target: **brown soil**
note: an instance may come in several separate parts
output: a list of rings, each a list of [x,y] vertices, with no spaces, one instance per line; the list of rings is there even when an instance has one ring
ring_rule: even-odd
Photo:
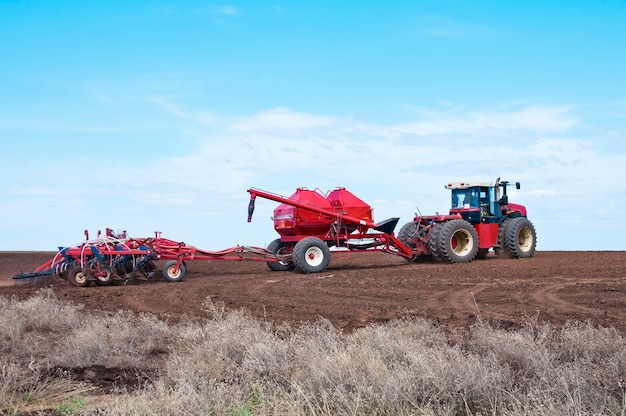
[[[324,317],[345,331],[406,316],[420,316],[448,328],[468,327],[480,319],[505,328],[516,328],[531,319],[562,326],[569,321],[581,321],[616,329],[626,334],[626,252],[537,252],[532,259],[512,260],[500,259],[491,254],[484,260],[466,264],[410,263],[399,257],[382,253],[354,253],[348,258],[334,254],[329,269],[322,273],[307,275],[290,272],[272,272],[265,264],[257,262],[207,261],[187,262],[188,270],[184,282],[167,283],[159,272],[149,280],[138,279],[106,287],[91,286],[84,288],[75,287],[57,277],[35,284],[12,280],[12,276],[22,271],[29,271],[51,258],[54,253],[34,252],[0,252],[0,296],[28,297],[44,286],[52,286],[57,297],[84,305],[87,310],[113,311],[121,309],[154,313],[166,317],[177,318],[183,315],[207,316],[202,307],[207,297],[229,309],[245,308],[253,316],[277,323],[288,321],[294,324]]]

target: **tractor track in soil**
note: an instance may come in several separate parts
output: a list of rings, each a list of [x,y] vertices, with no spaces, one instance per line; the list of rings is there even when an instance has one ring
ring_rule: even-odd
[[[58,298],[84,305],[86,310],[112,312],[122,309],[152,313],[175,320],[185,315],[204,317],[203,304],[208,297],[229,309],[246,309],[251,316],[277,323],[288,322],[294,325],[324,317],[345,331],[406,316],[418,316],[450,329],[468,327],[480,319],[505,328],[518,328],[530,319],[561,326],[570,321],[581,321],[616,329],[626,335],[626,252],[576,252],[538,251],[532,259],[500,259],[490,253],[486,260],[462,264],[432,263],[408,263],[402,258],[382,253],[354,253],[348,258],[334,254],[328,269],[321,273],[304,275],[292,272],[274,272],[261,262],[203,261],[188,262],[188,272],[183,283],[167,283],[159,272],[149,280],[136,279],[106,287],[90,286],[85,288],[75,287],[56,277],[33,284],[11,279],[13,275],[33,269],[52,257],[55,253],[45,252],[0,252],[0,296],[30,297],[42,287],[52,287]]]

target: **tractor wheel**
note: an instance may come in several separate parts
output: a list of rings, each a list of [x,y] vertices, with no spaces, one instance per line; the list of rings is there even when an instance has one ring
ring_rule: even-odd
[[[419,223],[415,221],[411,221],[402,226],[398,233],[397,238],[405,245],[411,249],[414,249],[416,246],[415,240],[417,232],[419,228]],[[407,261],[414,262],[419,261],[421,256],[417,256],[415,255],[411,258],[407,258]]]
[[[459,219],[446,222],[440,225],[441,229],[438,234],[438,245],[439,255],[444,259],[451,263],[463,263],[470,262],[476,257],[479,246],[479,240],[478,235],[475,229],[469,222]]]
[[[292,247],[288,243],[283,242],[279,239],[276,239],[268,245],[267,250],[274,254],[281,257],[290,255]],[[295,267],[290,258],[289,260],[272,262],[265,262],[272,271],[292,271]]]
[[[101,286],[107,286],[112,284],[114,279],[114,275],[109,267],[100,267],[100,272],[106,274],[103,276],[96,276],[95,279],[96,285]]]
[[[89,285],[90,281],[88,275],[81,266],[73,266],[67,273],[67,279],[71,285],[81,287],[85,287]]]
[[[174,272],[175,265],[177,264],[177,260],[171,260],[166,262],[162,270],[165,280],[169,282],[178,282],[182,281],[186,273],[186,266],[184,262],[180,264],[177,271]]]
[[[414,240],[416,236],[416,233],[418,229],[418,224],[416,221],[412,221],[402,226],[398,233],[397,237],[402,243],[411,248],[415,248],[416,245]]]
[[[313,237],[306,237],[298,242],[294,247],[292,257],[296,269],[303,273],[314,273],[322,271],[326,269],[330,262],[330,250],[327,244],[319,238]]]
[[[510,218],[507,218],[499,225],[497,245],[493,248],[496,255],[500,258],[512,258],[514,257],[511,252],[507,249],[506,244],[506,231],[511,220]]]
[[[442,260],[440,253],[439,254],[438,241],[439,233],[443,225],[442,223],[438,223],[433,225],[430,232],[429,237],[428,244],[431,255],[433,260],[438,262]]]
[[[534,255],[536,244],[536,232],[532,223],[526,217],[518,217],[510,220],[506,230],[505,241],[505,245],[508,251],[516,258],[529,258]]]

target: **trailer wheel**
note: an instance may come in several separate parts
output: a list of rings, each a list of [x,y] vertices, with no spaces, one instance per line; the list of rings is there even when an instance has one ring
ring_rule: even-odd
[[[267,250],[274,254],[278,256],[285,257],[291,255],[291,246],[287,243],[283,242],[279,239],[275,239],[268,245]],[[295,267],[293,263],[290,258],[290,260],[271,262],[265,262],[272,271],[292,271]]]
[[[294,247],[292,257],[296,269],[303,273],[314,273],[322,271],[328,267],[330,260],[330,250],[327,244],[319,238],[313,237],[306,237],[298,242]]]
[[[88,286],[90,282],[87,274],[81,266],[73,266],[67,273],[67,279],[71,285],[80,287],[84,287]]]
[[[431,256],[433,260],[438,262],[442,260],[441,256],[439,252],[438,243],[439,233],[442,227],[442,223],[438,223],[433,225],[429,234],[428,246],[431,253]]]
[[[100,267],[100,272],[106,274],[103,276],[96,276],[95,279],[96,285],[101,286],[105,286],[110,285],[112,284],[114,279],[114,275],[109,267]]]
[[[451,263],[462,263],[471,262],[476,256],[479,246],[479,242],[478,235],[475,229],[469,222],[460,219],[456,219],[441,224],[441,229],[438,235],[438,247],[440,256]]]
[[[516,258],[529,258],[533,256],[536,248],[536,231],[531,221],[524,217],[518,217],[510,220],[506,230],[505,243],[507,250]]]
[[[171,260],[166,262],[163,268],[163,274],[166,281],[171,282],[178,282],[182,281],[186,273],[186,267],[184,262],[180,264],[177,271],[174,272],[175,265],[177,264],[177,260]]]
[[[476,258],[481,260],[485,260],[487,258],[489,250],[488,248],[484,248],[478,250]]]

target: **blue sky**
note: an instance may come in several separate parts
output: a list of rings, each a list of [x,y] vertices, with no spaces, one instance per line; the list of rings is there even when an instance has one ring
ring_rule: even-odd
[[[626,192],[620,182],[626,170],[626,2],[503,1],[316,1],[183,1],[69,1],[61,2],[0,0],[0,151],[0,250],[51,250],[83,240],[83,230],[125,229],[133,236],[150,236],[154,232],[212,251],[240,244],[265,246],[276,237],[270,218],[276,203],[258,199],[253,223],[246,223],[249,186],[289,195],[301,186],[326,191],[342,185],[374,207],[375,221],[399,215],[401,224],[410,221],[418,208],[423,214],[448,211],[450,202],[444,183],[463,180],[495,181],[497,177],[522,183],[522,189],[510,193],[512,201],[526,205],[538,234],[537,250],[624,250]]]

